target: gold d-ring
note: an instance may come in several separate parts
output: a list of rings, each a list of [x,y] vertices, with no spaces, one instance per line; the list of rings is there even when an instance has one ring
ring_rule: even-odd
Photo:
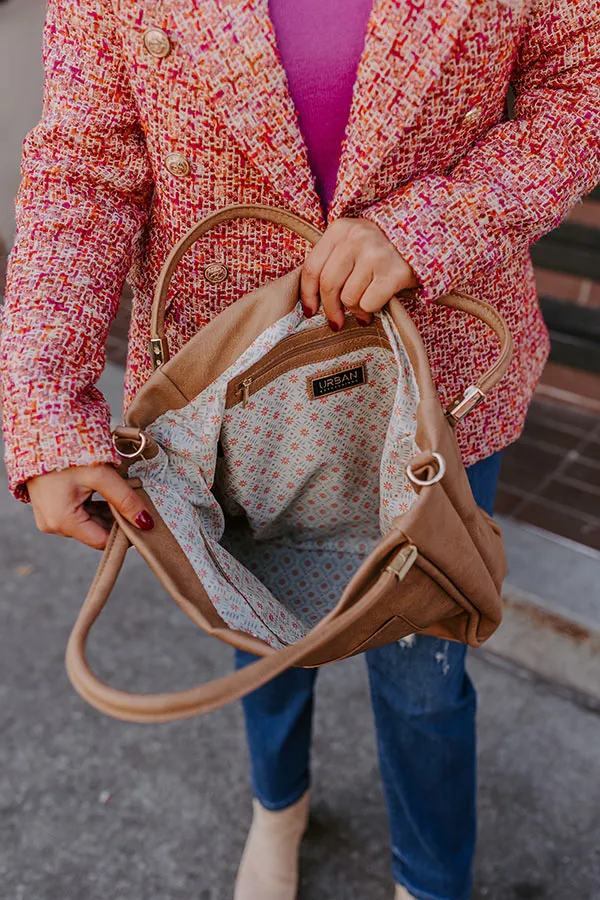
[[[440,481],[444,476],[446,472],[446,463],[444,458],[441,454],[432,451],[430,455],[434,458],[438,465],[438,472],[430,479],[421,479],[413,473],[411,463],[407,464],[406,468],[407,476],[412,483],[418,486],[430,486]]]
[[[122,458],[127,459],[135,459],[141,456],[147,445],[147,439],[146,434],[142,431],[139,432],[139,439],[140,443],[138,448],[132,453],[126,453],[120,450],[118,444],[119,441],[126,441],[130,443],[134,442],[134,438],[121,437],[113,432],[112,437],[113,446]]]

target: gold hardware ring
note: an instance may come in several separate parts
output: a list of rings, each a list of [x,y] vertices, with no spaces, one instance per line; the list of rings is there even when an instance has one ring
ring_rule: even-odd
[[[133,443],[134,439],[121,436],[113,432],[112,437],[113,446],[122,458],[127,459],[135,459],[142,455],[147,445],[147,439],[146,434],[142,431],[139,432],[139,439],[140,443],[138,448],[132,453],[126,453],[119,449],[119,442],[126,441],[129,443]]]
[[[431,455],[438,465],[438,472],[430,479],[420,479],[413,471],[410,462],[406,467],[406,472],[409,479],[412,483],[418,486],[430,486],[440,481],[444,476],[446,472],[446,463],[444,457],[437,452],[432,451]]]

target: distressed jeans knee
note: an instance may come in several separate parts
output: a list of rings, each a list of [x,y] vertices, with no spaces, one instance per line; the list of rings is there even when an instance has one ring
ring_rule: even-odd
[[[462,703],[474,701],[474,691],[465,671],[466,647],[455,642],[423,635],[414,635],[390,645],[370,651],[366,654],[372,690],[386,695],[390,691],[391,706],[395,712],[407,715],[430,714],[437,711],[441,712]]]
[[[475,732],[476,693],[465,669],[466,647],[457,643],[418,634],[412,638],[369,652],[367,658],[382,780],[384,785],[392,838],[392,870],[395,881],[410,887],[415,896],[447,900],[464,900],[470,894],[472,858],[475,844]]]

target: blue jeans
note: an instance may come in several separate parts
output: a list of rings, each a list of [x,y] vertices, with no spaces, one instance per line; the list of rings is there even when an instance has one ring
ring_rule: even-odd
[[[466,647],[457,643],[422,635],[367,652],[366,656],[375,722],[381,775],[387,804],[392,846],[392,874],[417,900],[468,900],[471,891],[472,865],[476,834],[476,694],[465,668]],[[285,808],[299,799],[308,787],[314,687],[318,669],[291,669],[243,700],[254,794],[265,807],[275,810]],[[466,470],[477,504],[492,514],[501,460],[500,452]],[[254,656],[237,650],[236,665],[241,667],[255,660]]]

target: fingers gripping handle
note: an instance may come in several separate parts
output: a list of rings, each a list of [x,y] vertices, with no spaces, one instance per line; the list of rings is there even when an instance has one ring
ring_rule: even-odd
[[[154,367],[160,366],[169,360],[169,350],[164,329],[164,318],[168,293],[172,278],[180,261],[189,249],[204,235],[223,222],[239,219],[253,219],[272,222],[287,228],[312,244],[316,244],[323,234],[305,219],[280,208],[257,204],[253,205],[232,205],[210,215],[196,223],[173,248],[163,266],[155,290],[151,315],[151,335],[150,344]],[[457,421],[477,405],[506,372],[512,356],[512,338],[505,320],[494,308],[482,301],[460,294],[451,294],[438,301],[442,305],[469,313],[487,324],[497,335],[501,347],[499,356],[494,364],[475,385],[470,386],[462,397],[458,399],[450,410],[449,415]]]
[[[203,685],[186,690],[163,694],[139,695],[125,692],[106,685],[92,671],[86,657],[86,644],[91,629],[105,605],[121,570],[130,542],[119,526],[115,524],[96,575],[69,639],[66,656],[66,666],[70,680],[77,691],[90,705],[112,717],[132,722],[149,723],[167,722],[187,718],[211,711],[240,698],[253,691],[290,667],[300,665],[314,652],[341,633],[350,625],[379,603],[395,577],[385,571],[373,587],[355,604],[335,618],[327,619],[304,638],[294,644],[275,652],[245,668]]]

